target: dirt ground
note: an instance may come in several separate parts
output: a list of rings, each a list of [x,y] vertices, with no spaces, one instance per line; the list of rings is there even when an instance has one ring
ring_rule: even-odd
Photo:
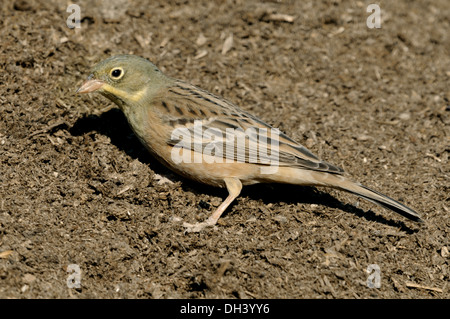
[[[74,1],[81,9],[80,29],[67,27],[69,1],[4,0],[0,6],[0,298],[449,298],[449,220],[450,1],[380,1],[381,29],[366,26],[368,1],[122,1]],[[356,180],[393,197],[420,212],[426,222],[421,225],[340,191],[284,185],[260,185],[247,187],[215,227],[202,232],[185,234],[181,223],[205,220],[227,195],[226,191],[191,182],[175,175],[150,156],[135,138],[120,110],[102,96],[74,94],[95,63],[117,53],[131,53],[148,58],[168,75],[188,81],[226,98],[287,133],[324,159],[342,167]],[[370,289],[369,285],[380,278],[380,286]],[[367,271],[369,265],[377,265],[379,270]]]

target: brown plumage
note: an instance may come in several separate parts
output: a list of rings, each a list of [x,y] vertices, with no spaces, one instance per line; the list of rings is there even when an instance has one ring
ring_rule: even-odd
[[[414,221],[421,221],[420,216],[413,210],[387,196],[368,188],[345,177],[341,168],[321,160],[303,146],[256,117],[244,111],[229,101],[182,81],[167,77],[146,59],[130,55],[119,55],[105,60],[96,65],[88,79],[77,92],[84,93],[97,91],[112,100],[122,109],[131,127],[144,146],[160,161],[174,171],[184,176],[209,185],[228,188],[229,195],[214,213],[204,222],[192,225],[184,223],[188,231],[199,231],[205,227],[214,225],[225,210],[240,193],[242,186],[265,182],[330,187],[347,191],[394,211]]]

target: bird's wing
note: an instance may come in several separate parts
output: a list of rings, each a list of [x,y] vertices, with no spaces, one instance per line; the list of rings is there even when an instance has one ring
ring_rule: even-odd
[[[288,166],[311,170],[322,171],[338,174],[342,174],[344,170],[340,168],[321,160],[302,145],[296,142],[283,133],[267,124],[256,117],[242,110],[230,102],[192,85],[177,80],[174,85],[166,88],[164,94],[160,94],[154,98],[152,104],[154,109],[163,121],[174,128],[167,144],[219,157],[221,162],[228,160],[266,165]]]

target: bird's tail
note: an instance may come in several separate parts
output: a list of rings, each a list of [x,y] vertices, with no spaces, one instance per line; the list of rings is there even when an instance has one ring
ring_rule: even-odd
[[[359,183],[354,182],[339,174],[325,172],[304,170],[288,167],[280,167],[278,173],[274,175],[276,177],[268,176],[267,181],[278,182],[309,186],[321,186],[330,187],[346,191],[393,211],[411,220],[419,222],[423,222],[419,214],[412,209],[389,197],[381,193],[371,189]]]
[[[354,194],[358,196],[381,206],[391,210],[409,219],[418,222],[423,222],[423,221],[418,213],[412,209],[393,199],[377,191],[371,189],[359,183],[353,182],[344,178],[342,182],[332,186],[341,189]]]

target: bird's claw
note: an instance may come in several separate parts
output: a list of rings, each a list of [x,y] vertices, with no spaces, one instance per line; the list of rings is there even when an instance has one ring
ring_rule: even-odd
[[[204,228],[209,227],[215,225],[210,223],[209,223],[206,221],[204,222],[192,224],[184,222],[183,225],[184,228],[185,226],[185,233],[198,232],[202,231]]]

